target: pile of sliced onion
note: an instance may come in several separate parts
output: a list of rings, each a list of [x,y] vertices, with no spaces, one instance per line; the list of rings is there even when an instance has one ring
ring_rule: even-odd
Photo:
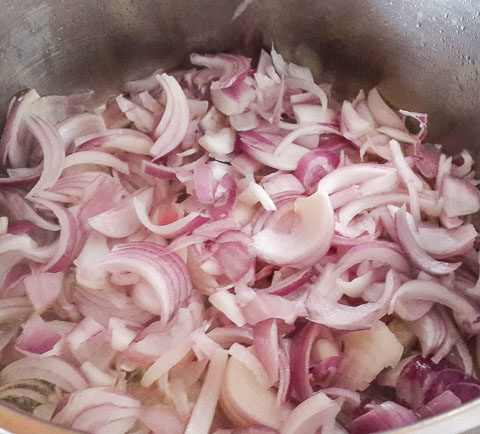
[[[328,85],[315,81],[309,69],[289,62],[274,50],[261,52],[255,68],[249,58],[232,54],[191,54],[191,69],[166,72],[157,70],[147,78],[125,84],[123,93],[95,108],[91,92],[67,96],[40,96],[33,88],[13,97],[0,145],[0,207],[0,399],[50,422],[91,433],[271,433],[292,434],[369,433],[404,426],[462,405],[480,395],[478,355],[471,354],[468,343],[480,340],[480,283],[476,218],[480,203],[472,156],[465,150],[452,160],[439,146],[426,144],[427,114],[392,110],[376,89],[361,91],[353,101],[331,101]],[[416,131],[408,131],[407,117],[420,124]]]

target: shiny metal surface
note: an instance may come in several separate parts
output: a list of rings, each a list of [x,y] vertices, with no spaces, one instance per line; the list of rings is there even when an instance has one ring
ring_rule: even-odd
[[[233,24],[230,20],[239,1],[211,0],[2,0],[0,19],[0,113],[3,117],[8,99],[15,92],[26,87],[35,87],[42,93],[60,93],[89,88],[95,89],[101,98],[117,89],[119,84],[129,79],[141,77],[158,66],[173,67],[185,63],[191,51],[237,51],[253,55],[273,41],[279,51],[289,59],[308,64],[315,52],[322,65],[313,62],[322,79],[333,83],[336,96],[353,97],[359,87],[378,85],[385,98],[397,107],[430,113],[429,140],[448,144],[450,149],[475,148],[480,134],[480,123],[477,119],[480,112],[480,2],[471,0],[255,0]],[[474,427],[475,419],[469,416],[461,416],[463,430]],[[442,432],[459,432],[452,427]]]

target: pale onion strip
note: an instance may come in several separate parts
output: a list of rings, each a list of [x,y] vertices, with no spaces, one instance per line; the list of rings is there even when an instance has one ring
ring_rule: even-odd
[[[190,337],[187,337],[179,344],[159,357],[148,369],[142,377],[141,384],[145,388],[150,386],[163,375],[167,372],[187,355],[192,348],[193,342]]]
[[[118,158],[112,155],[105,152],[99,151],[81,151],[83,152],[78,152],[68,155],[65,159],[63,169],[74,166],[84,164],[95,164],[112,167],[121,173],[128,174],[129,170],[128,164],[124,162]]]
[[[235,343],[229,348],[228,352],[231,356],[240,362],[250,370],[260,385],[267,389],[272,386],[272,381],[269,377],[263,366],[256,356],[241,344]]]
[[[228,352],[222,349],[217,349],[212,358],[199,395],[188,424],[185,430],[185,434],[208,434],[212,423],[219,395],[225,369],[228,358]]]
[[[138,198],[134,198],[133,201],[134,208],[138,218],[145,227],[153,233],[166,237],[171,236],[178,232],[192,222],[198,217],[202,215],[197,212],[193,212],[171,223],[163,225],[156,225],[152,223],[147,213],[146,204]]]

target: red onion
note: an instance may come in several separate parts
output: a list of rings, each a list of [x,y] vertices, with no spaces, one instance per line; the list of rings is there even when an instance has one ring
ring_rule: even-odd
[[[467,180],[446,175],[443,178],[441,186],[441,196],[443,199],[442,209],[447,217],[453,217],[466,215],[474,213],[480,210],[480,193],[474,185],[473,185]]]
[[[33,103],[40,98],[37,92],[33,89],[29,89],[13,97],[10,103],[7,120],[0,142],[0,161],[3,166],[7,163],[7,157],[12,166],[17,167],[24,166],[28,161],[27,153],[29,149],[23,149],[26,143],[20,143],[25,137],[25,129],[24,118],[29,112]]]
[[[280,429],[282,433],[288,434],[315,433],[319,430],[323,432],[333,432],[335,424],[335,419],[341,408],[337,403],[329,398],[323,392],[318,392],[297,406],[283,423]]]
[[[63,273],[52,273],[45,272],[43,273],[38,273],[27,275],[23,281],[25,286],[26,292],[36,312],[41,313],[42,312],[53,303],[60,293],[63,285]]]
[[[339,157],[334,153],[330,151],[317,150],[313,150],[300,159],[296,169],[295,174],[302,183],[306,189],[306,190],[311,192],[317,185],[320,180],[328,173],[336,169],[339,163]]]
[[[164,90],[167,101],[164,113],[160,121],[155,130],[154,135],[157,139],[151,148],[150,153],[157,159],[167,154],[178,146],[182,140],[187,130],[189,119],[189,110],[185,94],[175,78],[164,73],[164,74],[157,76],[157,79]]]
[[[395,213],[395,221],[397,234],[399,241],[409,258],[411,262],[421,269],[433,275],[444,275],[455,271],[462,263],[448,263],[435,260],[424,251],[416,241],[414,234],[407,221],[407,215],[405,209],[401,208]]]
[[[398,428],[411,424],[417,421],[417,417],[413,411],[393,402],[387,401],[375,406],[366,413],[354,419],[351,423],[349,427],[350,432],[357,434],[362,434]]]
[[[472,157],[467,151],[449,158],[439,145],[425,145],[427,115],[391,109],[376,89],[361,91],[353,101],[332,101],[329,84],[320,84],[310,69],[288,62],[272,48],[270,55],[263,50],[256,68],[247,57],[231,54],[191,55],[191,63],[203,68],[162,72],[124,85],[124,92],[94,109],[91,92],[67,96],[40,96],[32,89],[13,98],[0,144],[1,184],[0,251],[1,397],[65,427],[90,432],[274,432],[287,433],[368,432],[399,427],[453,408],[480,396],[480,384],[472,377],[478,357],[472,357],[470,346],[480,332],[479,290],[476,219],[480,204]],[[415,132],[408,131],[409,117],[419,124]]]
[[[75,253],[75,249],[77,241],[77,222],[75,218],[69,210],[50,201],[42,199],[36,199],[36,202],[50,209],[58,219],[60,227],[60,235],[57,242],[56,251],[53,256],[45,266],[45,270],[52,273],[63,271],[71,262]]]
[[[184,262],[174,253],[166,253],[164,248],[156,244],[147,242],[140,242],[136,243],[118,244],[112,249],[111,253],[103,262],[103,266],[109,271],[128,271],[135,272],[149,283],[159,306],[151,306],[155,312],[159,311],[163,323],[167,322],[180,303],[190,295],[192,288],[191,282]],[[136,297],[143,297],[140,291]]]
[[[64,167],[65,151],[65,146],[56,128],[51,125],[40,118],[35,116],[32,116],[26,120],[26,124],[41,146],[43,154],[43,168],[42,173],[38,181],[28,194],[27,198],[31,197],[42,190],[53,186],[58,179]]]

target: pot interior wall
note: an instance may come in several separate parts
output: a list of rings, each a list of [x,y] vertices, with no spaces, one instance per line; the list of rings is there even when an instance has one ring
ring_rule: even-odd
[[[167,68],[186,63],[190,52],[235,51],[255,56],[261,47],[269,47],[273,41],[278,49],[288,59],[312,65],[321,79],[333,83],[335,96],[353,98],[358,88],[378,85],[387,100],[397,107],[430,113],[429,140],[450,144],[450,150],[475,147],[480,128],[474,117],[480,108],[480,77],[477,69],[479,38],[476,22],[480,14],[480,3],[464,0],[450,2],[435,0],[372,1],[330,0],[254,0],[237,20],[232,23],[232,16],[240,1],[209,0],[144,1],[122,0],[81,0],[3,0],[0,21],[0,50],[2,57],[0,68],[0,101],[2,118],[9,97],[22,88],[35,87],[42,93],[58,93],[89,88],[96,89],[100,99],[115,91],[123,81],[144,75],[160,65]]]

